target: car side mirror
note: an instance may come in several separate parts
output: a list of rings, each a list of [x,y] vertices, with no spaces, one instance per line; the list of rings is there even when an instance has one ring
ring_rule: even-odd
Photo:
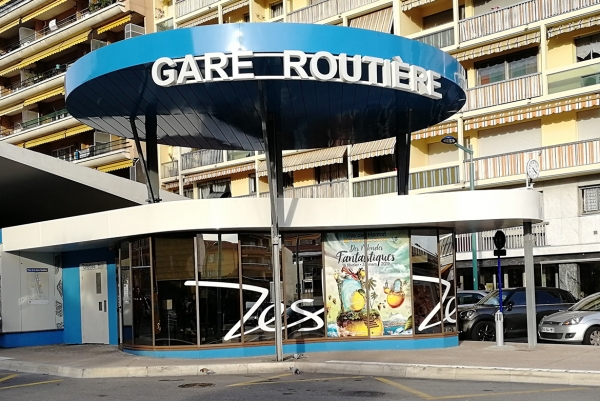
[[[506,310],[508,311],[512,311],[514,304],[514,302],[508,302],[506,306],[505,307]]]

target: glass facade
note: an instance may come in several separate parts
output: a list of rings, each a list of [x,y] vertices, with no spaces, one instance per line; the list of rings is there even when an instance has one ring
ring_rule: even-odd
[[[456,334],[454,232],[434,229],[389,230],[283,233],[281,254],[281,281],[283,338],[286,342],[329,340],[351,337],[382,338],[413,338],[424,335]],[[121,343],[127,347],[202,347],[249,344],[272,345],[275,339],[274,288],[272,262],[272,242],[269,234],[258,232],[234,233],[174,233],[134,239],[119,244],[119,274],[121,297]]]

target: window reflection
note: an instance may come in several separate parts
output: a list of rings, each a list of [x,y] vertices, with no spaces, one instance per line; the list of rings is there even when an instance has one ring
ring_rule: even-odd
[[[132,242],[131,246],[132,252],[132,271],[131,271],[133,287],[132,293],[133,311],[133,333],[135,345],[153,345],[153,339],[152,320],[153,320],[151,303],[152,295],[152,284],[150,264],[150,238],[144,238]]]
[[[442,286],[442,311],[444,332],[457,332],[457,310],[455,274],[454,249],[454,234],[450,231],[444,231],[440,230],[439,237],[439,243],[440,255],[439,259],[440,275]]]
[[[414,319],[415,333],[419,334],[442,333],[442,327],[441,309],[435,310],[440,300],[440,292],[438,258],[438,247],[437,230],[413,230],[411,233],[411,248],[413,277],[414,305]]]
[[[132,345],[134,336],[133,331],[133,301],[132,297],[133,293],[133,289],[131,273],[131,261],[129,253],[129,242],[124,242],[120,244],[120,281],[122,316],[122,343]]]

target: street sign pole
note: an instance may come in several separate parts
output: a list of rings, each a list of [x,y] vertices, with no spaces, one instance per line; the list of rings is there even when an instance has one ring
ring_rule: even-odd
[[[497,279],[499,294],[499,310],[495,313],[496,335],[497,346],[504,346],[504,335],[503,312],[502,280],[501,256],[506,256],[506,249],[504,249],[506,240],[505,235],[502,231],[498,230],[495,234],[493,239],[496,249],[493,254],[498,257],[498,268],[497,266],[498,281]]]

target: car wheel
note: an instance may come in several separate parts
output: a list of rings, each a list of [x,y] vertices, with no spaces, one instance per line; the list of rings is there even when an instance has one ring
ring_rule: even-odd
[[[590,327],[586,332],[584,336],[584,341],[582,342],[586,345],[589,345],[600,346],[600,327]]]
[[[473,327],[471,336],[473,341],[494,341],[496,332],[495,331],[495,323],[490,321],[483,321],[479,322]]]

